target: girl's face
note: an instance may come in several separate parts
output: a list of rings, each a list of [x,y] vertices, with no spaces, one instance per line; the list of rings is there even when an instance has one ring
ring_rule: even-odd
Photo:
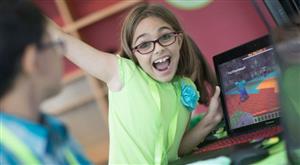
[[[140,22],[137,27],[134,34],[132,43],[133,53],[142,69],[149,75],[154,79],[161,82],[168,82],[172,80],[177,70],[178,63],[180,55],[180,50],[182,41],[182,37],[181,33],[176,33],[171,26],[159,18],[155,17],[147,17]]]

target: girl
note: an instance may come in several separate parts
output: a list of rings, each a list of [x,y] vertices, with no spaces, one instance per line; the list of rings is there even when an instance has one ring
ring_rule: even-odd
[[[109,123],[110,141],[109,164],[166,164],[179,158],[177,157],[191,152],[219,122],[222,117],[218,99],[220,90],[217,86],[213,91],[209,91],[205,84],[215,85],[211,74],[203,58],[197,59],[196,52],[186,34],[173,14],[163,6],[157,5],[141,4],[130,12],[124,22],[121,35],[121,52],[119,56],[99,51],[66,34],[59,34],[66,42],[68,52],[67,58],[95,77],[104,81],[109,89]],[[201,122],[191,130],[186,130],[193,109],[195,109],[198,102],[209,106],[207,114]],[[208,98],[211,92],[215,92],[212,98]]]

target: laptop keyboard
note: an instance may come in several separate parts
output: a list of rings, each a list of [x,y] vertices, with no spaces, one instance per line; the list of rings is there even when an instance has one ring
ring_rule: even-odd
[[[257,131],[241,135],[231,137],[223,139],[221,139],[213,143],[207,145],[200,148],[194,152],[195,154],[205,152],[216,150],[232,146],[233,145],[239,144],[246,143],[253,140],[257,139],[261,139],[269,137],[271,137],[278,134],[283,130],[282,127],[278,126],[274,126],[274,127],[265,128]]]

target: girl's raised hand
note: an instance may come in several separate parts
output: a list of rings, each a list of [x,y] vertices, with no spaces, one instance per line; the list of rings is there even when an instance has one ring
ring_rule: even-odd
[[[51,36],[55,39],[60,39],[64,41],[66,47],[66,51],[65,57],[71,61],[92,76],[105,82],[110,90],[114,91],[118,91],[122,88],[122,84],[120,80],[118,70],[117,57],[113,54],[109,53],[96,49],[80,40],[68,34],[63,32],[61,28],[52,21],[49,18],[47,26]]]

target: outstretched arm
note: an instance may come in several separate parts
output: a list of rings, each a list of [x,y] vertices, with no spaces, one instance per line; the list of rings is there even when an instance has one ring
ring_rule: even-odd
[[[117,57],[112,54],[100,51],[88,45],[82,41],[74,37],[63,32],[54,24],[51,21],[49,24],[49,29],[52,36],[63,39],[66,45],[67,52],[65,56],[71,61],[77,65],[82,69],[93,76],[105,82],[111,90],[118,90],[122,87],[118,72]]]
[[[179,150],[179,155],[182,156],[191,152],[196,146],[202,142],[205,138],[212,130],[221,120],[223,116],[223,114],[220,107],[220,102],[219,100],[220,88],[216,86],[216,90],[210,102],[207,114],[205,116],[193,129],[186,131],[182,139]]]

